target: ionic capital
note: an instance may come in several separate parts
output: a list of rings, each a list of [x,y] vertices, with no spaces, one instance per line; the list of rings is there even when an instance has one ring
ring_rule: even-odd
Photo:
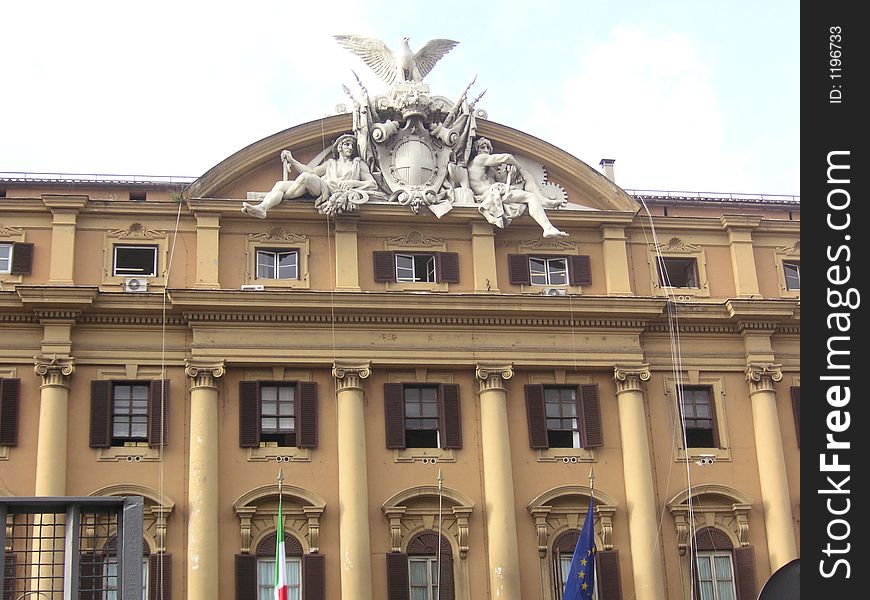
[[[69,380],[75,370],[74,357],[53,355],[51,356],[38,356],[34,357],[34,370],[36,374],[42,378],[42,387],[51,386],[56,386],[69,388]]]
[[[337,392],[352,389],[362,389],[362,380],[368,378],[371,374],[371,363],[367,361],[354,363],[348,362],[334,362],[332,370],[332,374],[334,378]]]
[[[214,362],[198,360],[188,360],[185,364],[185,373],[192,379],[191,390],[202,388],[209,388],[216,389],[217,385],[217,379],[223,376],[225,372],[225,367],[223,361],[218,362]]]
[[[475,375],[479,383],[479,392],[494,390],[504,390],[504,382],[514,376],[512,363],[477,363]]]
[[[617,395],[630,391],[642,391],[641,383],[648,381],[651,377],[648,364],[633,366],[615,366],[613,375],[617,388]]]
[[[764,391],[774,391],[773,383],[783,380],[782,364],[764,363],[749,363],[746,368],[745,372],[746,378],[750,388],[750,395]]]

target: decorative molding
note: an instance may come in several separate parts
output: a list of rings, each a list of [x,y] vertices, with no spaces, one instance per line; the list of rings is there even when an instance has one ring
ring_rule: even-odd
[[[107,230],[107,236],[114,238],[149,239],[155,239],[164,237],[167,235],[166,231],[154,230],[147,229],[142,223],[134,222],[129,225],[126,229]]]
[[[428,237],[418,231],[411,231],[404,236],[386,238],[385,242],[387,246],[424,246],[444,246],[445,242],[444,239]]]
[[[575,242],[567,241],[553,237],[520,241],[518,245],[519,250],[533,250],[537,251],[544,250],[576,251],[577,245]]]
[[[750,388],[750,395],[764,391],[774,391],[774,383],[783,380],[782,365],[778,364],[764,362],[748,363],[745,372],[746,380],[749,384]]]
[[[264,233],[250,234],[247,239],[255,242],[276,241],[295,243],[305,242],[309,240],[309,236],[301,234],[297,234],[289,232],[282,227],[272,227],[269,231]]]
[[[675,495],[666,505],[673,517],[676,530],[679,554],[684,556],[691,543],[692,533],[706,527],[714,527],[727,533],[736,546],[749,546],[749,514],[754,502],[750,497],[735,489],[721,484],[700,484]],[[703,498],[703,508],[691,507],[695,503]]]
[[[68,356],[59,357],[55,354],[50,357],[46,356],[34,356],[35,363],[34,368],[35,373],[42,378],[42,386],[56,386],[69,387],[69,379],[75,371],[75,358]]]
[[[536,497],[528,504],[527,509],[534,520],[539,557],[543,559],[549,554],[552,541],[558,533],[567,529],[579,529],[588,506],[588,500],[591,495],[595,502],[594,512],[596,517],[596,533],[600,540],[599,548],[610,551],[613,547],[613,517],[617,508],[616,501],[608,495],[598,490],[594,490],[587,486],[577,485],[570,485],[553,488]]]
[[[278,484],[270,484],[253,489],[239,497],[233,504],[233,508],[240,522],[241,553],[249,554],[263,536],[275,531],[277,524],[277,509],[279,490]],[[300,487],[284,484],[281,490],[285,527],[301,539],[307,541],[306,553],[317,553],[319,549],[319,523],[327,504],[319,495]]]
[[[633,366],[614,366],[614,378],[617,388],[617,395],[630,391],[642,391],[641,382],[649,381],[651,375],[648,364]]]
[[[212,388],[216,388],[217,384],[216,380],[224,375],[225,371],[225,367],[223,361],[215,363],[215,362],[200,360],[187,360],[185,363],[185,371],[186,375],[194,380],[191,386],[191,390],[202,387]]]
[[[793,256],[800,257],[800,239],[791,246],[780,246],[776,247],[775,252],[777,255],[784,256]]]
[[[146,486],[132,483],[108,485],[92,492],[89,496],[122,496],[135,495],[142,496],[144,500],[144,520],[143,527],[146,534],[150,534],[153,538],[156,552],[166,552],[166,544],[165,546],[168,519],[175,506],[175,502],[162,492]]]
[[[0,237],[18,237],[24,235],[24,229],[17,227],[11,227],[0,225]]]
[[[699,245],[688,243],[677,237],[672,237],[668,242],[655,244],[649,244],[649,249],[654,252],[683,253],[696,253],[701,251],[702,247]]]
[[[459,558],[466,559],[469,548],[469,519],[474,507],[474,502],[459,491],[444,487],[439,491],[438,486],[414,486],[391,496],[382,506],[382,512],[389,522],[391,551],[402,552],[410,539],[417,533],[437,527],[437,520],[439,512],[439,496],[442,504],[441,514],[442,518],[441,532],[458,550]]]

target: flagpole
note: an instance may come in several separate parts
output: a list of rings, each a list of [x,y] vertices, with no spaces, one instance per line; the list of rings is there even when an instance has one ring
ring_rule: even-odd
[[[437,477],[438,485],[439,504],[438,515],[438,530],[437,549],[438,581],[438,591],[437,598],[440,600],[441,596],[441,559],[441,545],[442,523],[442,508],[443,486],[443,480],[444,480],[441,469],[439,469]]]

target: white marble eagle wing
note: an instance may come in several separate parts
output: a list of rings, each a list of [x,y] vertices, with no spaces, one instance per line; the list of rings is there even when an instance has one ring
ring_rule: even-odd
[[[419,51],[414,54],[414,62],[419,74],[421,80],[429,73],[437,62],[446,54],[459,43],[458,42],[446,39],[434,39],[427,42]]]
[[[396,81],[397,68],[394,55],[384,42],[374,38],[356,35],[335,35],[334,37],[340,45],[357,55],[377,74],[379,78],[390,85]]]

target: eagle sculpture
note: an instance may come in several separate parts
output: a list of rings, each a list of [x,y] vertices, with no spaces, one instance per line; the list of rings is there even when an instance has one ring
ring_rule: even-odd
[[[340,45],[357,55],[384,81],[391,86],[396,82],[421,81],[432,69],[439,59],[459,43],[446,39],[434,39],[429,41],[415,54],[409,47],[409,37],[402,37],[400,51],[394,52],[383,42],[374,38],[356,35],[334,35]]]

